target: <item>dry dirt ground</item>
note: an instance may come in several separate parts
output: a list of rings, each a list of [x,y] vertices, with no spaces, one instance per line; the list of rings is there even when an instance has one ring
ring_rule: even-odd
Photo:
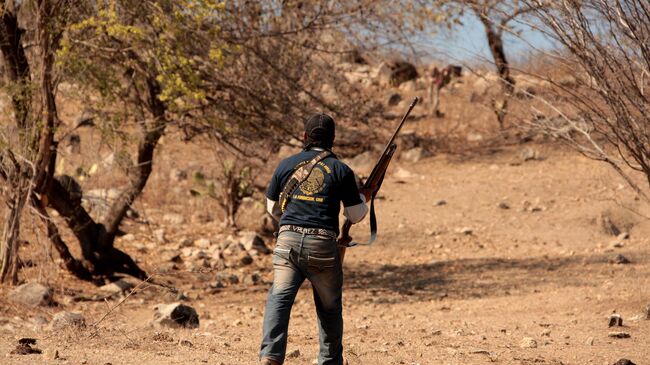
[[[344,302],[345,332],[345,352],[351,364],[612,364],[621,358],[629,358],[637,364],[650,364],[650,323],[642,313],[650,301],[650,227],[647,206],[635,200],[630,188],[605,166],[550,145],[535,146],[542,159],[522,162],[519,156],[521,147],[506,148],[486,155],[460,157],[440,155],[412,164],[396,164],[385,183],[377,204],[381,238],[372,246],[351,249],[346,257]],[[174,301],[174,296],[152,286],[139,291],[111,311],[118,301],[78,303],[62,300],[64,289],[84,290],[83,284],[72,282],[72,288],[56,287],[60,307],[28,312],[3,300],[0,327],[0,364],[256,364],[267,283],[255,286],[238,285],[213,292],[204,290],[212,275],[186,273],[174,279],[201,315],[201,324],[198,330],[159,330],[148,327],[153,304]],[[298,295],[291,321],[287,364],[312,364],[318,351],[315,312],[307,283]],[[89,326],[83,329],[49,332],[34,324],[38,315],[47,319],[61,309],[83,312]],[[36,337],[44,355],[8,355],[19,337]],[[631,235],[620,248],[609,247],[615,238],[602,229],[603,216]],[[624,327],[608,328],[608,315],[615,312],[622,315]],[[611,331],[626,331],[632,337],[621,339],[607,337]],[[610,262],[619,253],[629,258],[631,264],[615,264]],[[368,226],[363,224],[353,230],[362,238]],[[523,338],[532,338],[537,346],[522,347]],[[259,265],[270,265],[268,257]]]

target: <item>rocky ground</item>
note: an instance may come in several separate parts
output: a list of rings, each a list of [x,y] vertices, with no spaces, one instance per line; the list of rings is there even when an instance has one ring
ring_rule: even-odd
[[[414,162],[401,161],[392,167],[377,204],[381,238],[371,247],[352,248],[346,255],[344,304],[346,354],[351,364],[613,364],[624,357],[639,365],[650,363],[649,277],[650,243],[647,205],[635,199],[629,187],[603,164],[591,161],[552,145],[515,146],[460,156],[441,154]],[[103,290],[72,280],[59,270],[57,276],[49,276],[31,268],[30,281],[42,281],[52,290],[31,287],[37,297],[29,308],[29,298],[16,298],[9,287],[0,289],[0,355],[4,364],[256,364],[265,297],[272,278],[269,255],[254,235],[216,234],[214,224],[188,214],[174,215],[174,209],[149,212],[159,224],[142,230],[127,226],[128,235],[117,243],[155,274],[153,280],[174,285],[179,292],[129,280]],[[298,296],[291,321],[288,364],[312,364],[318,351],[315,312],[307,283]],[[158,305],[176,302],[195,308],[199,323],[197,328],[169,328],[164,318],[173,308]],[[362,240],[368,227],[366,222],[352,232]],[[194,312],[187,309],[184,318],[194,327]],[[35,343],[17,346],[21,338],[35,338]],[[63,310],[81,315],[57,314]]]

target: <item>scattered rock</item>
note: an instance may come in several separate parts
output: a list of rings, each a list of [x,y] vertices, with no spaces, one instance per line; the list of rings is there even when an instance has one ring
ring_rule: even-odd
[[[59,351],[56,349],[46,349],[44,354],[44,358],[51,361],[54,360],[65,360],[65,359],[60,357]]]
[[[121,293],[129,291],[134,288],[133,284],[123,279],[121,279],[102,286],[99,289],[106,292],[111,293]]]
[[[469,227],[463,227],[456,230],[456,232],[460,234],[467,235],[471,235],[473,234],[473,230]]]
[[[167,238],[166,237],[165,230],[161,228],[154,231],[153,232],[154,237],[156,241],[160,243],[164,243],[168,242]]]
[[[610,260],[610,263],[615,264],[630,264],[631,262],[631,261],[621,254],[617,254],[614,258]]]
[[[85,320],[83,316],[79,313],[63,311],[54,315],[54,316],[50,324],[50,330],[60,330],[69,327],[85,327]]]
[[[169,176],[170,180],[176,182],[180,182],[188,179],[188,175],[186,171],[174,168],[170,170]]]
[[[604,233],[613,236],[617,236],[621,234],[621,231],[617,226],[612,220],[609,213],[605,212],[599,217],[600,225]]]
[[[15,302],[24,305],[31,307],[46,306],[50,306],[54,304],[53,295],[53,290],[39,283],[32,282],[30,283],[22,284],[11,291],[9,298]]]
[[[398,93],[393,93],[389,95],[387,99],[387,105],[390,106],[395,106],[399,104],[402,99],[401,95]]]
[[[401,84],[399,87],[400,90],[407,93],[413,93],[417,91],[417,84],[414,80],[410,80]]]
[[[154,312],[152,324],[157,327],[186,328],[199,328],[199,317],[195,309],[187,305],[184,304],[178,303],[164,304],[159,304],[154,307]]]
[[[585,343],[585,344],[589,346],[593,346],[594,342],[594,338],[592,337],[588,337]]]
[[[524,337],[526,338],[523,338],[520,344],[520,347],[523,348],[537,348],[537,343],[535,339],[528,337]]]
[[[621,316],[619,315],[621,314],[613,314],[609,316],[609,320],[608,325],[610,327],[619,326],[623,326],[623,321]]]
[[[19,339],[15,349],[10,352],[10,354],[15,355],[41,354],[42,352],[41,350],[36,348],[31,347],[37,343],[36,339],[30,338],[22,338]]]
[[[540,158],[538,151],[532,148],[528,147],[526,147],[521,151],[519,156],[523,162],[533,160],[539,160]]]
[[[631,361],[632,360],[626,359],[621,359],[612,365],[637,365]]]
[[[410,162],[415,163],[419,161],[424,158],[431,156],[431,153],[425,149],[421,147],[415,147],[404,152],[400,155],[400,159],[406,161]]]
[[[438,200],[434,202],[434,206],[443,206],[447,204],[447,201],[443,199],[439,199],[441,200]]]
[[[245,276],[244,280],[243,281],[245,285],[257,285],[261,283],[262,282],[262,278],[259,273],[252,273],[252,274]]]
[[[645,312],[645,318],[646,320],[650,320],[650,303],[647,307],[646,305]]]
[[[202,238],[197,240],[192,244],[197,247],[202,249],[206,249],[210,247],[211,246],[211,242],[209,239],[205,238]]]
[[[500,202],[498,206],[501,209],[506,210],[510,209],[510,207],[508,203],[506,202]]]
[[[630,338],[632,336],[627,332],[610,332],[607,337],[616,338],[622,339],[626,338]]]
[[[289,358],[298,358],[301,354],[299,350],[300,349],[297,349],[287,353],[286,357]]]
[[[239,242],[243,245],[246,250],[256,250],[260,253],[265,254],[269,254],[272,252],[266,245],[263,239],[254,232],[250,231],[240,233]]]
[[[185,223],[185,218],[183,215],[175,213],[167,213],[163,215],[163,221],[169,224],[178,225]]]
[[[469,142],[479,142],[483,141],[484,138],[482,134],[478,133],[474,133],[472,132],[467,134],[466,139]]]
[[[398,167],[394,173],[394,177],[398,179],[409,179],[413,177],[413,174],[407,170],[400,167]]]
[[[374,166],[375,162],[375,157],[372,151],[366,151],[362,153],[347,161],[346,162],[352,169],[355,173],[360,174],[369,174]]]
[[[245,266],[249,265],[253,263],[253,259],[249,253],[247,252],[241,252],[238,258],[238,266]]]

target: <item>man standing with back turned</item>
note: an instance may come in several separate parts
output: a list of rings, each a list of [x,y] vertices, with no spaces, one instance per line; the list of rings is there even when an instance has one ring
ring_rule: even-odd
[[[368,210],[365,203],[371,192],[358,190],[353,171],[331,152],[335,136],[335,122],[327,114],[319,113],[310,117],[305,123],[304,150],[282,161],[277,168],[267,189],[267,210],[280,224],[279,233],[273,255],[274,281],[268,295],[264,318],[260,357],[263,365],[281,365],[285,359],[290,313],[297,292],[305,278],[311,282],[317,312],[320,341],[320,350],[318,361],[319,365],[343,365],[342,335],[343,331],[342,306],[342,285],[343,279],[342,266],[336,241],[338,235],[340,204],[344,203],[344,216],[353,223],[361,222]]]

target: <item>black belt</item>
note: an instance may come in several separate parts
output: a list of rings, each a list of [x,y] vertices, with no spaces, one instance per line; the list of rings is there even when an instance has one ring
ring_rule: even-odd
[[[279,232],[280,233],[287,231],[310,235],[318,235],[327,236],[333,239],[336,239],[338,235],[334,231],[321,228],[309,228],[292,225],[284,225],[280,227]]]

